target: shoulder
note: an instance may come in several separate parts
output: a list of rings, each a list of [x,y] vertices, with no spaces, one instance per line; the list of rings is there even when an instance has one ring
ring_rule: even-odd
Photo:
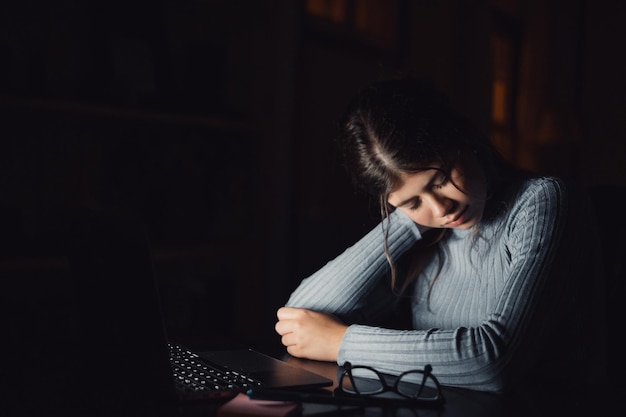
[[[569,212],[578,207],[587,208],[591,206],[591,201],[586,190],[575,183],[558,177],[547,176],[526,179],[520,182],[517,188],[516,198],[514,200],[514,205],[521,206],[539,204],[547,205],[553,209],[558,210],[564,213]]]
[[[514,206],[522,206],[543,203],[553,205],[561,205],[565,202],[569,194],[570,185],[560,178],[554,177],[535,177],[526,179],[519,182],[513,189],[517,189],[514,199]]]
[[[509,225],[540,224],[549,228],[560,228],[577,223],[583,218],[587,217],[587,213],[590,206],[590,201],[585,191],[576,184],[558,177],[543,176],[524,179],[511,189],[516,190],[511,194],[510,207],[508,218]]]
[[[560,178],[548,176],[539,176],[537,177],[529,177],[515,180],[504,186],[492,202],[492,209],[491,218],[496,224],[504,222],[509,230],[518,226],[527,226],[531,223],[554,223],[567,209],[570,191],[570,185]]]
[[[508,217],[513,213],[524,210],[536,204],[541,204],[558,205],[564,201],[568,193],[568,186],[564,181],[556,177],[540,176],[542,177],[527,177],[515,179],[501,185],[497,191],[488,199],[488,213],[486,219],[490,219],[495,220],[504,216]]]

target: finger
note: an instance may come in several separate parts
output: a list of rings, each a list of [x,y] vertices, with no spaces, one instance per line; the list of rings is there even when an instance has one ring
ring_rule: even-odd
[[[292,333],[289,333],[281,337],[281,343],[286,347],[288,347],[292,349],[298,348],[301,352],[304,345],[303,345],[302,341],[296,334]]]
[[[298,313],[302,309],[291,307],[282,307],[277,310],[277,316],[279,320],[294,318]]]
[[[294,357],[302,357],[300,350],[294,345],[295,346],[287,346],[287,348],[286,349],[289,354]]]
[[[292,326],[290,322],[286,320],[279,320],[275,325],[275,331],[280,335],[284,335],[291,332],[292,330]]]

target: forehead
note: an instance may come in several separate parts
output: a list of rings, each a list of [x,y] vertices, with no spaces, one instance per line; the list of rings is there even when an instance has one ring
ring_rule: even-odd
[[[422,190],[428,187],[428,185],[440,170],[435,168],[430,168],[422,171],[412,172],[407,172],[402,174],[398,183],[394,189],[387,195],[387,202],[394,206],[402,205],[406,200],[414,197],[420,194]]]
[[[431,167],[415,172],[403,172],[399,177],[399,179],[394,188],[389,192],[388,197],[390,198],[395,195],[402,194],[408,189],[415,191],[427,186],[437,174],[442,172],[440,168],[435,167]]]

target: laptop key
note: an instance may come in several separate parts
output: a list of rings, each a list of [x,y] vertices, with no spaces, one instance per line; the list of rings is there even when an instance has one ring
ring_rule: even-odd
[[[178,389],[186,392],[236,390],[245,391],[253,386],[263,386],[260,382],[234,371],[225,371],[214,368],[202,361],[199,356],[174,344],[170,344],[170,361],[175,382]]]

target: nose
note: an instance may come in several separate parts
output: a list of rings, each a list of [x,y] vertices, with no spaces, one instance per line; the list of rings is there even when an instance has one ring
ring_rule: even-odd
[[[449,213],[450,213],[454,204],[453,201],[446,197],[435,193],[429,193],[426,198],[427,202],[431,209],[435,217],[445,217]]]

